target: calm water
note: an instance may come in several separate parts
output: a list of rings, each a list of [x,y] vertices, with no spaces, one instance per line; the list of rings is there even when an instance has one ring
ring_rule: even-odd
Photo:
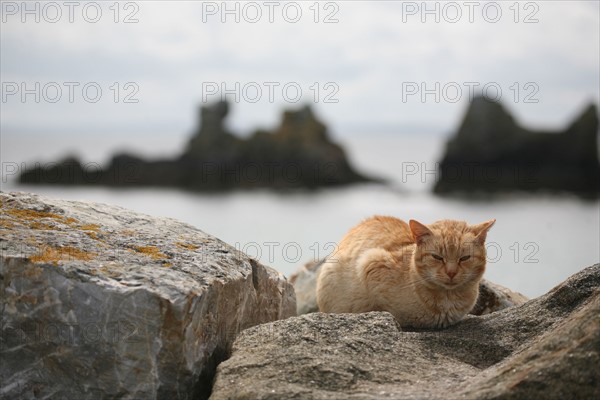
[[[348,229],[362,219],[375,214],[389,214],[405,219],[414,218],[426,223],[445,218],[465,220],[474,223],[496,218],[497,222],[488,236],[488,278],[532,297],[542,294],[575,272],[600,260],[600,202],[585,202],[573,197],[535,195],[503,196],[488,200],[471,201],[438,198],[428,192],[435,179],[435,162],[443,148],[443,139],[432,136],[407,136],[363,135],[343,139],[353,161],[361,170],[391,178],[391,186],[363,185],[342,189],[282,194],[261,191],[206,195],[173,190],[144,189],[140,190],[118,190],[103,188],[76,188],[49,186],[18,186],[9,181],[3,183],[2,191],[23,190],[66,199],[88,200],[116,204],[152,215],[172,217],[191,224],[237,247],[250,255],[288,275],[304,262],[327,255]],[[24,147],[19,147],[17,138],[3,142],[3,161],[31,160],[36,155]],[[5,152],[14,143],[14,152]]]

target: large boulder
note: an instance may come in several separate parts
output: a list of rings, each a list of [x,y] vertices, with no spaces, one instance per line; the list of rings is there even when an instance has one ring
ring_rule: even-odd
[[[295,298],[293,288],[281,274],[256,262],[223,242],[193,227],[171,219],[151,217],[118,207],[100,204],[55,200],[23,193],[0,193],[1,256],[0,261],[1,334],[0,349],[0,397],[16,399],[51,398],[80,399],[114,398],[137,399],[201,399],[209,396],[216,365],[228,356],[233,339],[241,330],[259,324],[295,315]]]
[[[482,316],[469,316],[456,325],[444,330],[432,331],[403,331],[390,314],[383,312],[359,314],[334,314],[312,313],[255,327],[244,331],[235,341],[231,358],[219,365],[211,399],[445,399],[591,399],[600,397],[600,263],[581,271],[545,295],[518,306]]]
[[[525,303],[529,299],[518,292],[513,291],[505,287],[487,280],[483,279],[479,286],[479,296],[477,302],[469,314],[482,315],[502,310],[506,308]],[[318,312],[318,308],[316,296],[316,283],[324,260],[315,262],[313,261],[302,266],[290,276],[289,280],[293,285],[295,289],[297,302],[297,314],[300,315],[313,312]]]

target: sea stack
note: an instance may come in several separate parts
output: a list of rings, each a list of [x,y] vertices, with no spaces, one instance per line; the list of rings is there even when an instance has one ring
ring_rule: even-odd
[[[442,194],[455,193],[531,191],[571,192],[584,197],[597,198],[600,193],[600,167],[598,159],[598,113],[595,104],[590,104],[564,131],[533,131],[520,126],[501,104],[484,97],[475,97],[471,103],[456,134],[448,141],[445,153],[439,165],[440,176],[434,188],[435,193]]]

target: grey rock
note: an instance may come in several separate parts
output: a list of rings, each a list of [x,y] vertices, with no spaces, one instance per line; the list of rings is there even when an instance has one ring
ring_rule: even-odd
[[[433,190],[438,194],[461,193],[465,194],[506,192],[517,191],[536,191],[571,192],[585,198],[597,198],[600,194],[600,165],[598,157],[598,111],[595,104],[589,104],[573,122],[565,129],[560,131],[540,131],[523,128],[500,103],[483,97],[474,97],[456,133],[448,140],[445,153],[439,165],[440,176]]]
[[[480,282],[478,300],[470,314],[477,315],[483,315],[502,310],[506,308],[525,303],[528,299],[527,297],[518,292],[513,291],[503,286],[484,279]],[[316,297],[316,284],[319,273],[324,260],[309,262],[300,268],[290,276],[289,280],[293,285],[295,289],[297,302],[297,314],[300,315],[313,312],[318,312],[318,307]]]
[[[316,262],[309,262],[302,266],[289,277],[289,281],[294,287],[296,293],[297,307],[297,314],[300,315],[319,311],[316,296],[316,286],[318,277],[324,260],[321,260]]]
[[[479,285],[479,294],[477,302],[469,314],[476,315],[483,315],[495,312],[527,302],[529,299],[521,293],[511,290],[501,285],[497,284],[483,278]]]
[[[295,315],[295,296],[292,287],[281,274],[254,261],[225,243],[193,227],[171,219],[152,217],[110,205],[56,200],[23,193],[0,193],[0,249],[0,324],[0,398],[13,399],[53,398],[78,399],[118,398],[131,399],[201,399],[209,396],[216,365],[228,355],[234,338],[241,330],[262,323]]]
[[[518,306],[482,316],[468,316],[456,325],[444,330],[402,331],[390,314],[383,312],[356,314],[333,314],[313,313],[258,326],[244,331],[235,341],[231,358],[219,365],[211,399],[470,399],[585,399],[600,398],[600,263],[581,271],[545,295]]]
[[[383,181],[360,173],[351,165],[344,149],[332,139],[328,129],[308,105],[298,109],[284,111],[279,126],[272,131],[258,130],[248,137],[241,137],[229,131],[226,126],[226,120],[230,107],[227,102],[222,102],[201,106],[199,114],[199,122],[188,143],[178,157],[166,159],[145,159],[133,154],[119,153],[114,155],[108,166],[101,168],[88,168],[75,157],[69,157],[61,161],[42,165],[38,163],[32,168],[25,170],[19,177],[19,182],[30,184],[95,185],[140,187],[144,186],[175,187],[198,191],[215,191],[263,188],[286,190],[302,188],[314,188]]]

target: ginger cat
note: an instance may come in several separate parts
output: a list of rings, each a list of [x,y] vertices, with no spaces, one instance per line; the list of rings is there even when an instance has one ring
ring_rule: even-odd
[[[463,318],[475,305],[479,292],[479,283],[484,273],[486,261],[485,238],[495,219],[476,225],[468,225],[463,221],[441,220],[427,226],[411,219],[408,224],[394,217],[374,216],[351,229],[341,241],[337,250],[323,265],[317,283],[317,301],[321,312],[344,313],[358,313],[372,311],[389,311],[402,326],[421,328],[442,328],[454,324]]]

